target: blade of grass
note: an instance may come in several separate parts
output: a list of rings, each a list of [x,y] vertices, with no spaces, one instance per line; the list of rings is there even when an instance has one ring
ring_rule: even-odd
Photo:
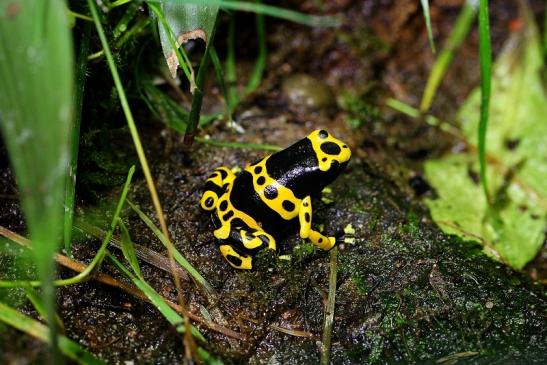
[[[43,285],[42,295],[49,323],[54,323],[55,309],[55,292],[53,282],[55,271],[53,257],[60,243],[63,231],[63,217],[64,183],[66,178],[70,150],[69,145],[69,131],[72,120],[74,69],[72,42],[64,0],[53,0],[46,2],[27,0],[19,0],[15,2],[3,1],[0,14],[0,127],[17,180],[20,200],[25,216],[27,226],[35,246],[33,252],[37,273]],[[52,325],[51,333],[52,362],[60,361],[57,347],[56,326]]]
[[[472,24],[475,18],[476,6],[466,1],[461,10],[444,47],[435,61],[428,79],[420,105],[420,109],[423,113],[429,109],[436,92],[454,56],[455,52],[459,47],[469,32]]]
[[[138,262],[134,246],[127,228],[121,219],[118,219],[118,225],[121,231],[121,249],[124,256],[130,265],[133,271],[139,279],[144,280]]]
[[[48,328],[44,325],[28,316],[21,313],[15,309],[0,302],[0,321],[1,321],[27,334],[45,342],[51,344],[50,339],[48,336]],[[103,362],[96,358],[78,344],[64,336],[60,335],[58,341],[59,348],[63,354],[80,364],[89,364],[93,365],[98,364],[104,364]]]
[[[211,46],[210,53],[211,61],[213,65],[218,83],[222,94],[224,98],[226,106],[226,114],[228,118],[228,121],[232,121],[232,110],[230,106],[228,92],[226,86],[224,75],[220,61],[217,53],[215,47]]]
[[[478,133],[478,144],[480,171],[480,181],[488,204],[492,203],[488,188],[486,172],[486,135],[489,116],[491,85],[491,68],[492,60],[488,8],[488,0],[480,0],[479,5],[479,52],[480,62],[481,84],[481,96],[480,117]]]
[[[298,23],[315,27],[334,27],[342,25],[343,16],[318,16],[301,13],[296,11],[265,4],[241,1],[211,0],[161,0],[162,2],[171,3],[196,4],[203,5],[218,6],[224,9],[236,10],[240,11],[253,12],[283,19]],[[153,0],[154,2],[158,2],[160,0]]]
[[[112,40],[116,40],[128,29],[128,25],[134,18],[141,5],[141,1],[132,1],[126,8],[124,14],[118,22],[114,28],[112,32]],[[90,20],[93,21],[93,19]]]
[[[263,15],[257,12],[256,17],[256,34],[258,45],[258,53],[254,68],[247,85],[245,91],[246,94],[253,92],[258,86],[261,82],[263,73],[266,65],[266,58],[267,54],[266,43],[265,24]],[[262,2],[260,0],[256,0],[257,4]]]
[[[204,288],[209,295],[216,296],[218,295],[214,289],[198,271],[187,261],[173,245],[169,240],[167,240],[160,230],[159,230],[145,213],[141,211],[138,207],[128,200],[128,203],[133,210],[138,214],[141,219],[152,231],[158,238],[167,249],[169,251],[170,251],[174,258],[194,279],[200,286]]]
[[[83,97],[86,77],[87,63],[87,59],[90,49],[89,42],[91,27],[91,23],[85,23],[80,42],[80,50],[76,62],[74,102],[74,107],[76,111],[70,133],[71,137],[71,151],[69,169],[65,182],[65,200],[64,223],[64,247],[67,255],[71,256],[72,227],[73,223],[75,190],[76,181],[80,131],[83,103]]]
[[[226,78],[228,85],[227,91],[228,96],[228,100],[227,100],[229,108],[232,110],[234,109],[238,102],[237,90],[235,52],[235,14],[231,13],[228,26],[227,42],[226,67]]]
[[[426,25],[429,43],[433,53],[437,52],[436,51],[435,49],[435,45],[433,37],[431,24],[429,6],[429,1],[427,0],[420,0]]]
[[[230,142],[220,141],[207,138],[200,137],[196,137],[196,140],[201,143],[208,144],[218,147],[239,148],[244,148],[261,150],[266,151],[279,151],[283,148],[275,145],[263,144],[256,144],[246,143]]]
[[[321,354],[320,365],[326,365],[330,364],[331,342],[332,330],[334,317],[335,301],[336,292],[337,272],[338,271],[337,264],[337,247],[335,247],[329,252],[330,262],[329,288],[327,303],[325,310],[323,333],[321,347]]]

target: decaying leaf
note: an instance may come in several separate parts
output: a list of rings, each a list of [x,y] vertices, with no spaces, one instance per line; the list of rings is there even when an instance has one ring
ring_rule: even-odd
[[[161,3],[161,9],[172,33],[175,38],[177,47],[193,39],[201,39],[207,43],[213,30],[219,8],[215,6],[177,3]],[[179,61],[171,45],[167,31],[158,19],[158,28],[163,51],[170,72],[173,78],[175,78],[177,69],[179,65]]]

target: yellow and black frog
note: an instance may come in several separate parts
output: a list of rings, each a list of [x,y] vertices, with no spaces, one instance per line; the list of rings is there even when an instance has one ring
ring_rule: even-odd
[[[252,269],[253,258],[261,249],[276,249],[276,241],[298,227],[301,238],[308,239],[318,247],[324,250],[330,250],[337,240],[333,237],[327,237],[312,228],[312,211],[311,196],[317,195],[343,171],[351,156],[351,152],[348,146],[324,130],[316,130],[303,139],[281,151],[263,158],[236,174],[227,167],[219,167],[207,180],[200,204],[205,211],[214,211],[215,230],[214,235],[220,242],[220,252],[232,266],[239,269]]]

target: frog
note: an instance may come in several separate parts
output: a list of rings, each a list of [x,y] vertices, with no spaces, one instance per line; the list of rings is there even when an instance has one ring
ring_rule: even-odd
[[[327,236],[312,227],[312,197],[318,196],[324,188],[333,182],[346,167],[351,157],[351,151],[347,144],[336,138],[324,129],[317,129],[288,147],[275,153],[270,154],[238,171],[224,166],[219,167],[207,178],[199,204],[204,211],[211,212],[215,229],[213,235],[219,242],[220,253],[233,268],[250,270],[255,268],[253,260],[260,251],[267,249],[276,251],[278,242],[292,232],[298,231],[301,238],[310,240],[315,246],[323,250],[329,250],[335,246],[337,238],[333,236]]]

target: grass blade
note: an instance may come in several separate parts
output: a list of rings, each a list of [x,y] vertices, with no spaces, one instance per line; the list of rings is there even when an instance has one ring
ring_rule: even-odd
[[[89,38],[91,27],[90,23],[85,23],[83,32],[80,43],[80,49],[76,63],[76,70],[75,77],[76,85],[74,95],[74,107],[76,111],[70,135],[71,141],[71,151],[69,169],[65,182],[65,202],[64,225],[64,247],[67,255],[71,257],[72,225],[73,227],[74,207],[75,189],[77,173],[77,169],[80,129],[82,113],[84,88],[85,84],[87,65],[87,58],[90,50],[89,43]]]
[[[28,316],[24,315],[13,308],[8,306],[1,302],[0,303],[0,321],[1,321],[25,333],[43,341],[51,344],[48,334],[48,328],[44,325]],[[62,335],[59,337],[58,346],[62,353],[71,359],[81,364],[88,364],[95,365],[104,364],[103,362],[96,358],[75,342]]]
[[[430,107],[436,92],[454,56],[455,52],[468,34],[474,19],[475,19],[476,7],[468,2],[465,2],[444,47],[435,61],[428,79],[420,105],[420,110],[425,113]]]
[[[420,0],[426,25],[429,43],[433,53],[436,53],[435,46],[432,31],[430,16],[429,5],[429,1],[427,0]]]
[[[478,144],[480,172],[480,180],[487,202],[491,205],[491,199],[488,188],[488,184],[486,174],[486,137],[489,115],[490,104],[491,82],[492,73],[491,72],[492,59],[489,20],[488,7],[488,0],[480,0],[479,5],[479,49],[481,80],[481,94],[480,117],[478,133]]]
[[[226,114],[230,123],[232,120],[232,110],[229,101],[229,97],[228,92],[225,81],[224,74],[216,49],[212,46],[210,49],[210,53],[211,61],[213,65],[218,83],[222,94],[224,98],[226,106]]]
[[[205,74],[209,61],[209,51],[214,39],[215,29],[214,26],[206,46],[205,51],[201,59],[198,72],[196,79],[196,87],[195,89],[187,125],[184,136],[184,142],[186,146],[191,146],[193,142],[197,129],[199,123],[203,96],[202,91],[203,83],[204,85]]]
[[[227,101],[230,111],[234,109],[238,102],[237,87],[236,65],[235,58],[235,15],[231,14],[228,26],[227,43],[226,66],[226,78],[228,85],[227,93],[228,97]]]
[[[118,225],[121,231],[121,249],[124,256],[130,265],[134,272],[138,278],[142,279],[142,273],[139,266],[136,253],[128,230],[122,220],[118,218]]]
[[[275,17],[310,26],[317,27],[332,27],[341,26],[343,18],[340,16],[318,16],[306,14],[292,10],[264,4],[251,2],[239,1],[213,0],[163,0],[160,2],[169,3],[196,4],[215,6],[219,6],[220,8],[240,11],[253,12],[269,16]]]
[[[55,271],[53,256],[58,247],[63,225],[63,195],[70,150],[68,144],[70,125],[72,121],[73,83],[73,56],[71,35],[69,29],[65,2],[61,0],[52,0],[46,3],[32,0],[20,0],[15,2],[2,1],[0,16],[0,92],[0,128],[8,149],[17,180],[22,206],[34,245],[34,257],[39,277],[43,284],[43,297],[49,323],[54,323],[55,309],[53,280]],[[51,361],[55,362],[57,352],[55,326],[50,326],[53,355]]]
[[[254,68],[249,81],[245,90],[246,94],[253,92],[257,88],[261,81],[264,70],[265,70],[267,53],[266,44],[266,35],[264,17],[262,14],[258,13],[256,15],[256,34],[258,45],[258,53]],[[257,4],[261,2],[260,0],[256,0]]]

